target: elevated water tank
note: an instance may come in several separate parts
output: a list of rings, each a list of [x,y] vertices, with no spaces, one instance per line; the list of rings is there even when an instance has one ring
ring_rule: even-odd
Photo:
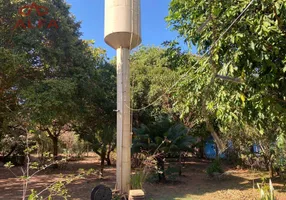
[[[106,43],[115,49],[117,49],[120,47],[124,48],[133,49],[141,43],[141,28],[140,23],[141,25],[140,6],[140,0],[105,0],[105,24],[104,39]]]

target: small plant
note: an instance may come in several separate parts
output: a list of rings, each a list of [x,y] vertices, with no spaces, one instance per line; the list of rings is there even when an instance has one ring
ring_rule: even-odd
[[[280,178],[284,185],[284,186],[286,190],[286,155],[280,155],[280,157],[276,159],[276,162],[274,164],[274,168],[277,174]]]
[[[27,161],[25,167],[21,167],[22,172],[22,176],[18,176],[10,169],[14,167],[14,165],[12,162],[8,162],[4,165],[15,177],[21,179],[23,187],[22,200],[41,200],[46,199],[51,200],[55,196],[60,196],[64,199],[68,199],[69,195],[67,190],[66,185],[70,184],[73,181],[83,178],[91,174],[96,174],[96,172],[92,169],[86,171],[83,169],[79,169],[77,175],[60,175],[59,180],[53,182],[40,191],[37,191],[29,188],[29,185],[34,176],[44,170],[56,164],[56,165],[61,164],[67,162],[64,159],[60,160],[53,161],[48,164],[41,165],[37,162],[31,162],[30,157],[30,153],[37,149],[37,145],[29,146],[28,141],[28,135],[27,133],[26,140],[26,148],[24,151]],[[44,197],[42,196],[45,191],[49,191],[49,195]],[[32,192],[29,195],[29,190]],[[27,132],[28,134],[28,129],[26,132]]]
[[[274,187],[273,187],[271,179],[269,179],[269,185],[267,184],[266,183],[265,179],[262,179],[262,183],[257,183],[258,190],[260,191],[260,200],[276,200],[275,196],[274,195]]]
[[[147,178],[147,173],[143,173],[145,172],[143,170],[139,170],[135,172],[136,173],[132,175],[131,178],[131,188],[134,189],[143,189],[143,184]]]
[[[220,162],[219,159],[216,159],[216,161],[215,159],[207,169],[207,171],[206,171],[209,176],[213,177],[215,173],[223,173],[223,170]]]
[[[155,159],[155,155],[146,155],[145,160],[142,161],[142,165],[141,166],[131,177],[131,188],[134,189],[143,189],[143,185],[145,181],[149,178],[150,178],[150,173],[155,170],[156,172],[156,169],[157,163]]]
[[[113,193],[112,200],[120,200],[125,199],[123,200],[127,199],[126,194],[125,195],[121,195],[116,193]]]

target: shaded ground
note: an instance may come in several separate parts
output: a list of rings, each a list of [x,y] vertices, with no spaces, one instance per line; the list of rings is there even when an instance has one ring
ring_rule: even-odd
[[[260,182],[260,177],[266,175],[261,173],[252,173],[246,170],[238,170],[228,169],[230,174],[224,180],[217,180],[208,178],[204,171],[208,165],[210,161],[194,160],[186,163],[185,167],[183,170],[183,176],[176,181],[165,184],[153,183],[147,183],[144,187],[147,199],[160,200],[222,200],[226,199],[241,200],[247,200],[258,199],[259,195],[257,189],[253,189],[253,184],[256,188],[256,183]],[[78,168],[91,169],[89,168],[99,169],[99,163],[95,157],[88,157],[81,161],[69,162],[67,166],[63,169],[57,170],[49,170],[41,173],[32,178],[29,187],[40,191],[60,177],[60,173],[65,174],[75,174]],[[85,179],[81,179],[74,182],[67,186],[72,200],[89,200],[91,191],[97,184],[104,184],[114,189],[115,181],[115,167],[113,166],[105,169],[104,178],[99,180],[98,175],[91,175]],[[22,193],[22,185],[21,181],[13,176],[13,174],[3,167],[0,167],[0,199],[16,200],[21,199]],[[286,200],[286,191],[283,191],[283,185],[274,180],[274,186],[278,200]],[[13,172],[17,175],[21,175],[21,169],[18,167],[14,167]],[[55,198],[59,200],[63,198]]]
[[[229,175],[224,178],[220,180],[210,178],[206,175],[205,170],[209,164],[210,161],[196,160],[192,162],[188,162],[183,170],[183,175],[185,176],[179,178],[179,183],[163,185],[164,184],[146,184],[146,190],[148,199],[165,200],[222,200],[226,199],[241,200],[252,200],[259,198],[259,193],[257,189],[256,184],[261,182],[261,177],[267,177],[267,173],[261,173],[249,172],[248,170],[244,170],[226,169],[228,171]],[[276,194],[278,200],[286,200],[286,192],[283,187],[283,184],[277,182],[277,180],[274,180],[274,186]]]

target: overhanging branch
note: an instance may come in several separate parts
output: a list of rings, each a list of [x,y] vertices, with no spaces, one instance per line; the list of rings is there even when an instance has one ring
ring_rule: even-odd
[[[240,78],[236,78],[225,76],[220,75],[216,75],[216,78],[223,79],[221,80],[231,81],[232,82],[241,84],[244,83]]]

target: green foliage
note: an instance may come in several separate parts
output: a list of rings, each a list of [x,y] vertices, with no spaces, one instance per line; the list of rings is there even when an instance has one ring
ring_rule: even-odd
[[[72,152],[75,153],[78,158],[81,158],[86,151],[87,153],[87,150],[90,145],[91,144],[83,140],[78,139],[78,141],[76,143],[73,147]]]
[[[159,176],[159,180],[161,175],[164,177],[169,178],[174,180],[174,172],[178,172],[180,176],[182,173],[182,169],[181,160],[182,152],[190,150],[191,146],[194,142],[194,138],[188,134],[188,129],[182,124],[175,124],[169,121],[168,116],[167,118],[161,117],[157,122],[152,124],[152,129],[142,124],[140,128],[134,128],[134,134],[132,148],[132,162],[133,166],[144,168],[153,168],[149,171],[155,172]],[[170,167],[166,170],[164,169],[165,159],[168,156],[175,156],[179,157],[179,161],[178,166],[174,168]],[[150,162],[146,162],[148,158],[152,158],[155,163]],[[149,155],[152,154],[152,156]]]
[[[162,143],[165,139],[168,129],[171,127],[173,123],[168,115],[161,115],[157,117],[156,116],[155,121],[154,121],[149,124],[149,126],[142,124],[137,128],[133,128],[133,133],[134,133],[132,145],[132,153],[138,153],[147,151],[153,154],[158,148],[160,145],[160,151],[163,146],[161,145]]]
[[[6,156],[18,152],[14,148],[25,147],[26,143],[20,144],[20,136],[27,133],[26,129],[33,129],[34,139],[37,143],[38,151],[44,159],[36,163],[29,161],[29,168],[37,168],[41,170],[49,166],[48,151],[52,151],[56,160],[58,154],[59,138],[63,132],[71,131],[73,126],[87,126],[83,129],[88,129],[90,124],[94,124],[92,132],[101,134],[101,139],[111,141],[114,145],[114,127],[110,126],[106,131],[105,124],[114,125],[115,115],[112,111],[115,106],[115,67],[105,64],[105,51],[99,48],[93,48],[94,41],[83,41],[80,37],[80,23],[75,21],[75,17],[69,12],[70,6],[63,0],[46,1],[38,0],[33,1],[13,0],[10,1],[1,1],[0,6],[1,17],[0,42],[0,59],[1,63],[0,84],[0,126],[1,152]],[[44,16],[38,16],[33,10],[29,18],[33,23],[40,19],[46,21],[54,19],[60,22],[58,29],[52,28],[18,29],[12,30],[18,19],[28,19],[18,15],[18,7],[31,4],[32,2],[48,8],[49,13]],[[68,197],[63,185],[66,183],[58,182],[50,193],[57,194]],[[78,155],[82,154],[84,142],[79,141],[74,149]],[[22,151],[23,156],[36,150],[26,146]],[[23,181],[29,181],[28,171],[23,177]],[[95,129],[101,122],[100,130]],[[87,123],[82,123],[85,119],[90,121]],[[36,194],[30,198],[38,198]],[[106,66],[98,69],[98,66]],[[54,164],[60,163],[55,160]],[[111,134],[102,134],[107,132]],[[27,147],[27,151],[23,150]]]
[[[165,135],[169,142],[167,143],[168,151],[172,153],[179,153],[183,151],[187,151],[191,149],[191,145],[195,142],[195,140],[192,136],[188,135],[188,131],[190,131],[182,124],[174,124],[168,131]]]
[[[171,106],[172,102],[169,101],[169,94],[163,95],[171,86],[175,82],[177,75],[175,71],[171,70],[169,64],[168,59],[165,55],[166,50],[158,47],[149,47],[141,46],[138,51],[134,52],[131,56],[130,61],[130,67],[131,101],[132,99],[131,107],[136,109],[148,106],[147,108],[140,110],[133,110],[133,124],[137,129],[141,123],[145,124],[149,127],[149,123],[157,119],[154,119],[162,114],[168,113],[173,114],[171,110]],[[163,97],[159,99],[158,98],[161,94]],[[152,106],[148,104],[153,103]]]
[[[11,0],[13,1],[1,1],[0,6],[1,14],[0,21],[4,23],[0,30],[1,39],[0,42],[1,46],[0,57],[4,74],[1,74],[1,89],[0,95],[1,99],[0,110],[0,138],[6,133],[11,134],[11,127],[32,126],[36,133],[45,132],[49,137],[53,143],[53,154],[56,159],[58,151],[58,138],[63,129],[67,129],[77,119],[78,115],[86,101],[86,97],[90,90],[95,85],[96,77],[95,66],[102,63],[104,59],[104,50],[91,47],[94,41],[84,41],[80,39],[80,23],[75,21],[75,17],[69,13],[70,6],[65,2],[60,0],[50,1],[43,1],[39,0],[33,1]],[[31,12],[29,19],[33,22],[40,19],[46,21],[53,19],[60,21],[59,28],[44,28],[24,29],[18,28],[13,31],[13,28],[18,19],[23,19],[17,12],[19,7],[32,3],[32,2],[48,8],[49,13],[41,17],[37,16],[36,12]]]
[[[181,111],[181,119],[191,119],[194,123],[205,121],[207,129],[213,136],[220,136],[225,141],[230,138],[235,140],[235,145],[244,145],[255,142],[260,144],[263,149],[263,155],[270,164],[277,159],[280,150],[285,148],[278,145],[285,138],[286,122],[286,113],[285,98],[286,94],[285,81],[285,54],[286,50],[285,23],[282,19],[286,16],[286,3],[282,0],[271,0],[255,1],[238,21],[220,39],[221,35],[246,6],[249,1],[240,1],[233,4],[229,1],[214,1],[192,0],[188,1],[172,0],[169,9],[169,15],[166,19],[171,27],[179,33],[188,44],[193,44],[197,47],[199,56],[196,58],[198,62],[194,65],[193,57],[181,51],[174,41],[168,44],[169,48],[167,52],[173,63],[179,64],[176,70],[185,76],[175,89],[172,97],[176,102],[173,107],[174,111]],[[217,144],[220,144],[218,137],[214,137]],[[216,125],[220,130],[215,130]]]
[[[92,137],[89,139],[88,140],[92,142],[92,147],[94,151],[94,152],[99,153],[97,152],[107,151],[107,146],[110,145],[114,145],[115,141],[115,129],[113,128],[107,127],[101,130],[98,130],[90,135],[86,135],[85,137]],[[101,155],[101,153],[98,154]]]
[[[1,46],[0,49],[0,60],[1,64],[0,69],[0,141],[0,150],[3,155],[5,159],[14,155],[16,156],[23,155],[24,145],[25,141],[23,141],[23,134],[25,134],[25,130],[20,126],[18,122],[19,111],[18,96],[19,92],[23,88],[27,81],[23,77],[29,76],[29,72],[30,71],[26,70],[27,65],[24,61],[25,56],[22,54],[9,49],[6,49]],[[15,157],[12,159],[16,159]]]
[[[127,195],[114,194],[113,193],[112,200],[120,200],[128,197],[125,196]]]
[[[5,163],[4,167],[9,169],[15,166],[13,164],[10,160],[9,162]]]
[[[116,72],[115,67],[105,62],[96,67],[96,72],[98,75],[97,79],[93,79],[93,86],[86,94],[84,103],[77,119],[77,123],[75,123],[75,131],[79,134],[81,138],[90,143],[93,151],[100,156],[101,160],[101,168],[103,173],[104,162],[106,161],[110,166],[110,153],[115,150],[116,138],[115,132],[116,122],[116,112],[112,111],[116,108]]]
[[[215,159],[208,167],[206,171],[208,175],[212,177],[212,175],[213,177],[215,173],[223,173],[223,171],[220,160],[219,159]]]
[[[31,193],[28,198],[28,200],[40,200],[44,198],[41,197],[40,199],[37,195],[37,192],[36,191],[32,189],[31,192]]]
[[[26,89],[23,93],[23,97],[25,100],[25,105],[29,110],[33,109],[31,115],[31,119],[36,123],[38,123],[44,126],[52,125],[53,120],[57,120],[58,124],[62,126],[68,123],[73,118],[76,111],[76,107],[74,99],[75,98],[76,90],[75,92],[76,84],[70,79],[63,79],[59,80],[55,79],[51,79],[36,83]]]
[[[32,136],[32,140],[36,142],[37,146],[37,154],[41,155],[40,156],[40,158],[45,157],[45,154],[47,154],[47,152],[52,152],[53,146],[52,142],[48,136],[48,134],[44,132],[38,131],[36,131]]]
[[[61,135],[59,138],[61,144],[62,150],[66,157],[69,159],[72,157],[74,157],[81,158],[85,152],[87,152],[89,148],[90,144],[82,139],[81,139],[79,135],[75,134],[75,132],[70,131],[62,134]]]

